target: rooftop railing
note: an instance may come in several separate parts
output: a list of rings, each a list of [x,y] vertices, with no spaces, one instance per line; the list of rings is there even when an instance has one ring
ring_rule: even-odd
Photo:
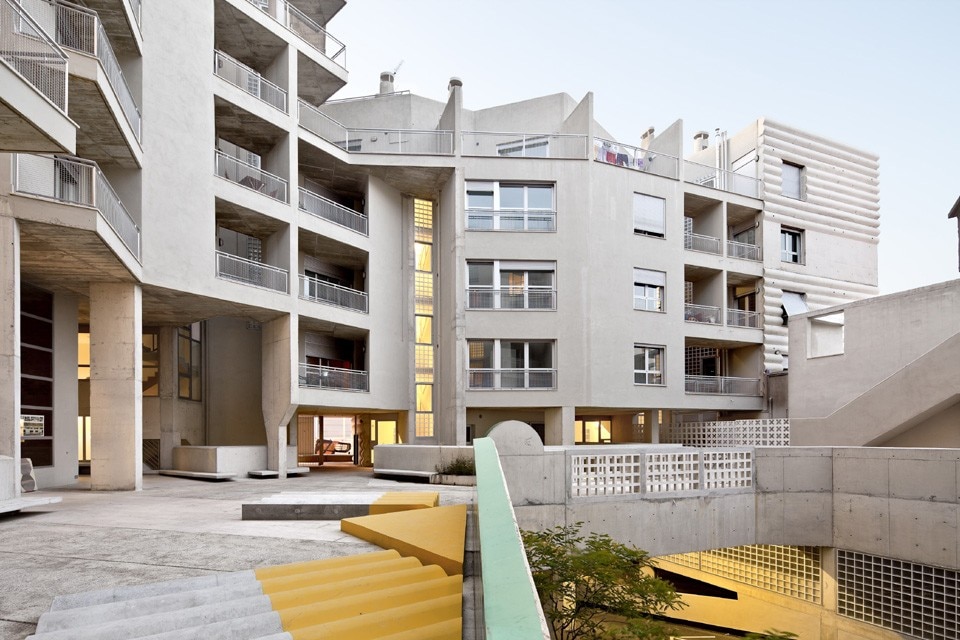
[[[217,150],[215,158],[215,173],[220,177],[283,202],[287,202],[287,181],[283,179],[221,151]]]
[[[453,155],[453,132],[442,130],[421,130],[378,128],[347,128],[312,105],[299,100],[299,125],[350,153],[406,154],[411,155]]]
[[[365,392],[369,391],[368,380],[368,373],[364,371],[299,363],[299,386],[301,387]]]
[[[287,107],[287,92],[277,85],[262,77],[260,73],[219,50],[214,50],[214,74],[252,96],[286,113]]]
[[[362,291],[326,282],[304,275],[300,275],[300,292],[299,297],[303,299],[366,313],[368,312],[368,294]]]
[[[510,288],[498,289],[471,287],[466,290],[467,310],[556,310],[556,290],[545,288]]]
[[[465,131],[462,134],[462,155],[467,156],[502,157],[525,157],[571,159],[585,159],[587,155],[587,136],[578,134],[521,133]]]
[[[556,389],[556,383],[557,369],[536,368],[522,369],[518,368],[500,369],[470,368],[468,372],[468,388],[474,390],[480,389],[503,390],[551,390]]]
[[[761,328],[762,324],[762,317],[760,313],[756,311],[744,311],[736,309],[727,309],[727,326],[734,326],[752,328]]]
[[[686,303],[685,306],[685,321],[689,322],[715,324],[720,324],[720,319],[721,311],[719,307],[713,306]]]
[[[760,181],[757,179],[714,167],[684,160],[684,181],[687,182],[754,198],[758,198],[760,193]]]
[[[756,261],[761,261],[761,248],[757,245],[732,241],[727,241],[727,253],[728,257]]]
[[[311,214],[352,230],[365,236],[368,235],[368,221],[367,216],[310,191],[304,188],[299,188],[299,209],[307,213]]]
[[[140,261],[141,231],[96,163],[85,160],[25,154],[14,154],[14,192],[53,199],[68,204],[95,208],[134,256]]]
[[[685,379],[685,391],[688,393],[703,394],[749,396],[761,396],[760,379],[719,376],[693,376],[687,375]]]
[[[536,232],[556,232],[556,211],[516,210],[467,209],[467,230],[476,231],[513,231]]]
[[[679,159],[669,155],[600,138],[594,138],[594,159],[599,162],[623,167],[638,171],[675,179],[679,178]]]
[[[284,293],[288,292],[288,274],[287,270],[244,258],[217,250],[217,267],[216,274],[218,278],[236,281],[241,283]]]
[[[721,239],[705,235],[688,232],[684,234],[684,248],[688,250],[696,251],[718,255],[721,255]]]
[[[273,11],[269,0],[247,0],[253,5],[278,22],[324,56],[342,68],[346,70],[346,49],[344,44],[331,35],[321,26],[299,9],[285,0],[273,0]]]
[[[14,0],[0,0],[0,58],[63,112],[67,110],[68,78],[67,56],[34,18]]]

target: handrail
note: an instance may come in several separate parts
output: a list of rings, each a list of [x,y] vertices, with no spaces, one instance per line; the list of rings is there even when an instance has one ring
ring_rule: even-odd
[[[301,274],[300,278],[301,286],[299,298],[368,313],[368,294],[362,291],[327,282]]]
[[[557,369],[547,368],[468,368],[468,388],[472,390],[556,390],[556,383]]]
[[[761,180],[716,167],[685,160],[684,165],[684,181],[688,183],[697,184],[708,187],[754,198],[759,198]]]
[[[735,326],[753,328],[761,328],[762,317],[761,313],[756,311],[745,311],[737,309],[727,309],[727,320],[726,324],[729,326]]]
[[[346,46],[302,11],[285,0],[275,0],[276,6],[276,14],[270,12],[270,3],[263,0],[247,0],[252,4],[332,62],[346,70]]]
[[[719,238],[711,236],[689,232],[685,232],[684,237],[684,249],[720,255],[721,253],[721,242]]]
[[[720,324],[720,307],[716,306],[685,303],[685,311],[684,318],[686,322],[691,322],[713,324]]]
[[[487,287],[467,287],[466,292],[466,309],[471,310],[556,310],[556,289],[544,287],[502,287],[498,289]]]
[[[342,205],[302,187],[299,190],[299,209],[303,211],[354,231],[363,235],[368,235],[368,221],[367,216]]]
[[[214,49],[214,74],[222,79],[261,101],[274,107],[285,113],[287,109],[287,91],[276,84],[263,77],[259,72],[221,51]]]
[[[287,202],[287,181],[279,176],[274,175],[236,157],[215,149],[215,174],[222,178],[263,194],[282,202]],[[234,177],[230,176],[231,169],[234,173]]]
[[[68,90],[68,59],[66,54],[29,13],[14,0],[1,0],[0,5],[0,58],[61,111],[66,113]]]
[[[466,209],[467,219],[466,229],[470,231],[511,231],[534,232],[556,232],[556,211],[551,210],[491,209],[471,209]]]
[[[580,134],[478,131],[463,131],[461,135],[462,154],[466,156],[499,157],[526,157],[572,159],[587,159],[587,135]]]
[[[594,141],[594,159],[599,162],[618,166],[673,179],[679,178],[679,158],[660,152],[624,144],[602,138],[596,137]]]
[[[759,245],[739,242],[737,241],[727,240],[727,253],[728,257],[756,261],[761,261],[761,249]]]
[[[333,389],[344,391],[350,391],[369,392],[368,372],[359,370],[300,363],[299,368],[299,387]]]
[[[287,293],[288,270],[284,269],[217,250],[216,252],[217,258],[217,269],[216,274],[219,278],[238,281],[246,284],[276,291],[283,293]]]
[[[724,376],[698,376],[686,375],[685,380],[685,392],[690,393],[724,395],[761,396],[760,380],[756,378],[747,378]]]

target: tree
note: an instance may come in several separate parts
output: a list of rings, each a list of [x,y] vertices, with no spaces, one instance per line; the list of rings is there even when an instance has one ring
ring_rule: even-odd
[[[593,533],[586,536],[580,534],[582,523],[535,532],[521,531],[534,582],[555,640],[593,640],[606,638],[641,639],[663,637],[647,617],[684,606],[673,586],[651,574],[654,563],[645,551],[615,541],[609,535]],[[608,630],[604,625],[611,614],[627,619],[626,627]]]

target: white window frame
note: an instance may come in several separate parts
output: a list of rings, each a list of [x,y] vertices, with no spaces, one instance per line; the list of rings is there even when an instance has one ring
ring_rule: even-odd
[[[633,272],[634,283],[633,294],[634,299],[633,308],[636,310],[656,312],[665,312],[665,295],[666,273],[661,271],[651,270],[634,267]]]
[[[497,338],[476,338],[467,340],[467,349],[466,360],[468,364],[468,390],[556,390],[556,340],[519,339]],[[493,342],[493,366],[489,369],[476,369],[469,367],[470,358],[469,353],[470,345],[475,342]],[[505,370],[502,365],[502,344],[515,342],[524,344],[523,359],[524,367],[512,367]],[[530,368],[530,348],[531,344],[547,344],[550,348],[550,358],[551,366],[547,368]],[[550,373],[553,384],[549,387],[543,386],[531,386],[531,374]],[[483,384],[474,386],[470,381],[477,375],[482,380],[484,375],[489,375],[490,385]],[[505,373],[508,380],[521,379],[508,377],[522,375],[522,385],[504,385]]]
[[[556,262],[489,260],[467,260],[468,283],[467,306],[468,310],[516,310],[551,311],[556,310]],[[469,277],[471,265],[491,265],[492,280],[491,284],[470,284]],[[503,283],[503,274],[510,272],[523,272],[524,283],[522,287],[511,287]],[[530,273],[550,273],[551,281],[550,286],[529,284]],[[511,296],[511,300],[519,294],[523,298],[515,298],[523,302],[521,306],[504,306],[504,296]],[[536,302],[543,298],[537,294],[551,293],[549,306],[536,306]],[[490,304],[486,304],[488,296]]]
[[[556,232],[556,184],[547,182],[501,181],[465,181],[465,197],[467,220],[466,229],[471,231]],[[523,187],[523,203],[521,207],[502,207],[501,202],[501,190],[506,187]],[[549,188],[551,196],[551,205],[549,209],[530,206],[529,194],[531,187],[540,189]],[[470,207],[470,193],[492,193],[493,207]],[[485,219],[475,215],[489,213],[489,223],[471,225],[471,218]]]
[[[787,227],[781,227],[780,234],[780,247],[781,261],[794,264],[805,264],[804,253],[804,230]],[[793,240],[789,243],[794,246],[788,247],[784,244],[787,237]]]
[[[660,197],[634,191],[632,204],[633,208],[633,225],[635,234],[665,239],[666,199]],[[656,214],[660,219],[652,224],[652,217],[649,211],[654,205],[658,205],[659,210]],[[643,210],[649,210],[644,214],[638,215]]]
[[[782,160],[781,179],[781,194],[785,197],[798,200],[805,200],[805,166],[784,160]]]
[[[665,362],[666,348],[662,345],[656,345],[642,344],[636,343],[634,347],[634,384],[638,386],[665,386]],[[641,370],[636,367],[636,359],[640,350],[643,350],[644,362],[644,366]],[[657,360],[653,356],[658,353],[659,354],[660,364],[660,369],[651,366]],[[638,381],[639,376],[643,376],[644,381]],[[655,381],[651,382],[651,376],[655,376]]]

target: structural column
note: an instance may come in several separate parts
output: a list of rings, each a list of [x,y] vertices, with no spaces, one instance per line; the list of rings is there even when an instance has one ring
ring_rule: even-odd
[[[279,478],[285,478],[288,467],[287,455],[288,427],[296,412],[298,399],[298,387],[294,384],[297,379],[297,359],[298,349],[297,326],[290,315],[283,315],[262,325],[261,335],[262,343],[262,407],[267,443],[267,465],[269,469],[279,471]]]
[[[15,498],[20,495],[20,429],[19,425],[21,356],[20,351],[20,328],[19,229],[17,221],[13,218],[0,215],[0,500]]]
[[[90,388],[91,418],[91,485],[94,490],[138,490],[142,488],[142,294],[140,286],[134,283],[90,283],[90,344],[91,366]]]
[[[159,329],[159,355],[158,388],[160,411],[160,469],[173,469],[173,449],[181,444],[181,434],[178,417],[179,378],[178,361],[178,327],[164,326]]]
[[[563,406],[559,407],[549,408],[545,410],[545,445],[554,445],[571,446],[574,444],[574,435],[575,407],[571,406]]]

